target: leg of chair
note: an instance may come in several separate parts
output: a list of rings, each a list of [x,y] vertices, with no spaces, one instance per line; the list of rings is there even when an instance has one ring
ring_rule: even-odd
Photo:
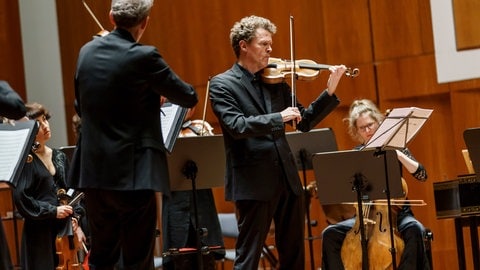
[[[433,270],[432,252],[431,247],[431,243],[433,240],[433,233],[429,228],[425,228],[426,233],[425,234],[424,240],[425,244],[426,253],[429,265],[431,270]]]

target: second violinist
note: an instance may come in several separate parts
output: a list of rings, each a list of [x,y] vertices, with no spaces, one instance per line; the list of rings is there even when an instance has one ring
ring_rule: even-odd
[[[256,16],[248,16],[235,23],[230,31],[231,46],[237,59],[231,68],[211,79],[209,96],[213,110],[220,123],[225,144],[226,160],[225,195],[227,201],[234,201],[238,219],[239,235],[236,244],[236,256],[233,269],[257,269],[263,245],[269,232],[272,219],[275,226],[275,236],[281,269],[304,269],[305,260],[304,243],[304,215],[305,209],[302,186],[292,152],[287,141],[285,125],[293,121],[297,122],[297,129],[303,132],[309,131],[330,113],[339,103],[335,91],[340,80],[346,69],[343,65],[333,66],[329,69],[331,73],[325,90],[307,108],[298,103],[292,105],[292,94],[290,86],[284,81],[273,84],[267,84],[261,80],[261,73],[268,63],[272,49],[272,37],[276,31],[276,26],[268,19]]]

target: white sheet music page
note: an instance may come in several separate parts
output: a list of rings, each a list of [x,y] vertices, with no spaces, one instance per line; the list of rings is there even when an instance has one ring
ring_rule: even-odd
[[[0,181],[8,181],[12,178],[16,168],[18,164],[17,163],[22,155],[25,143],[29,134],[29,129],[19,129],[21,130],[7,131],[0,131],[0,138],[2,138],[0,141]]]
[[[381,124],[375,133],[366,145],[364,149],[379,148],[383,148],[388,147],[398,149],[403,149],[413,138],[418,132],[434,110],[430,109],[425,109],[414,107],[407,107],[405,108],[396,108],[391,111]]]
[[[173,123],[176,119],[175,120],[176,113],[179,108],[179,106],[175,104],[169,103],[161,107],[162,112],[161,115],[161,125],[164,143],[165,144],[167,144],[167,139],[168,141],[171,137],[170,133],[173,125]]]

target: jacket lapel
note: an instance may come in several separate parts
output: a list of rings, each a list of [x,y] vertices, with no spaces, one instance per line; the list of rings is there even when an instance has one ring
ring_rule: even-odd
[[[266,111],[264,107],[264,102],[260,99],[258,91],[254,86],[250,80],[237,65],[234,65],[232,70],[235,74],[240,80],[241,83],[245,88],[248,93],[254,101],[255,105],[259,109],[260,113],[266,113]]]

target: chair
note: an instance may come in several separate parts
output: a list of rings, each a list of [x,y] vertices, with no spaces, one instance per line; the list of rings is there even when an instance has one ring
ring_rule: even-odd
[[[218,217],[220,224],[221,230],[224,237],[235,239],[238,237],[239,233],[237,224],[236,213],[218,213]],[[261,258],[261,262],[263,269],[266,269],[265,260],[266,258],[272,267],[271,269],[277,269],[274,267],[278,265],[278,261],[272,251],[273,247],[265,244],[262,251]],[[224,264],[225,260],[234,261],[236,253],[235,254],[235,249],[225,249],[225,256],[222,262],[222,270],[225,269]]]
[[[223,237],[225,237],[235,239],[238,237],[239,233],[237,225],[237,220],[235,214],[236,213],[218,213],[218,216],[221,229]],[[234,261],[235,257],[235,249],[225,249],[225,255],[224,260]],[[222,261],[222,269],[224,269],[224,261]]]
[[[431,243],[433,240],[433,233],[429,228],[425,228],[425,232],[424,241],[426,252],[427,257],[430,268],[430,270],[433,270],[433,260],[432,256]]]
[[[158,270],[163,269],[163,258],[161,257],[154,257],[154,269]]]

